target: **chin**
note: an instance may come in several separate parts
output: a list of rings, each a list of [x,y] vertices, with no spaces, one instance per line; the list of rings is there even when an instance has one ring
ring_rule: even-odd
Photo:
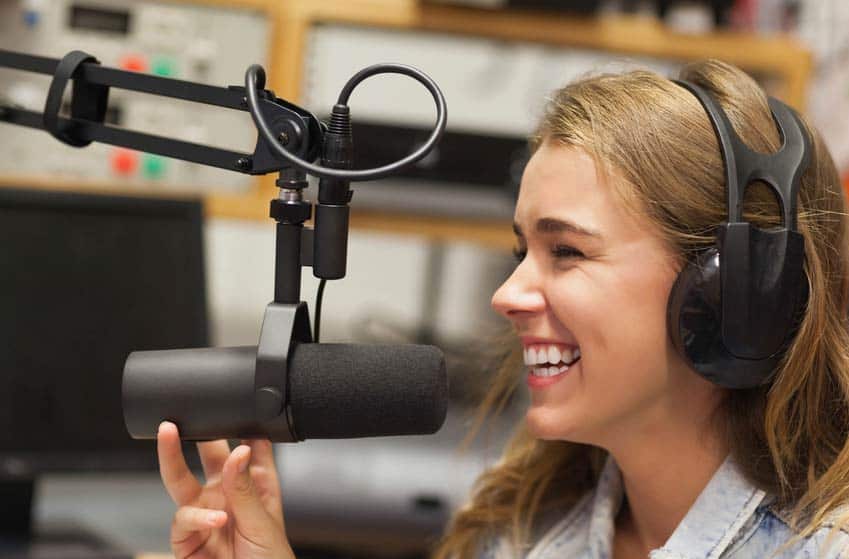
[[[567,420],[555,411],[546,408],[542,406],[531,406],[526,413],[525,421],[529,434],[535,438],[545,440],[570,440],[570,434],[574,430]]]

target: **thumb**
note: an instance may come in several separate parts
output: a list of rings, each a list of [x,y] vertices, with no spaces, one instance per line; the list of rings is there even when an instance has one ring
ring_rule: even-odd
[[[222,470],[222,488],[230,506],[235,524],[239,533],[258,547],[267,549],[272,547],[277,535],[281,529],[265,509],[253,482],[249,468],[251,457],[251,448],[246,445],[241,445],[234,449],[226,461]]]

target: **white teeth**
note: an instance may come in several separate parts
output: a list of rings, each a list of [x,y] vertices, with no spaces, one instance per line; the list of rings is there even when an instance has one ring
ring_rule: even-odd
[[[569,363],[580,357],[580,351],[578,348],[572,349],[566,348],[560,349],[563,346],[551,345],[546,346],[526,347],[523,351],[524,364],[529,367],[533,367],[537,365],[558,365],[562,362]]]
[[[563,366],[535,367],[531,369],[533,375],[539,377],[549,377],[564,373],[564,372],[568,371],[569,367],[564,365]]]

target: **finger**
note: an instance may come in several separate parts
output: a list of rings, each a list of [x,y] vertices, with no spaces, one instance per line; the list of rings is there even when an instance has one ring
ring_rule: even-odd
[[[251,459],[250,472],[257,491],[266,510],[278,522],[283,523],[283,512],[280,485],[277,468],[275,463],[273,447],[270,441],[266,439],[255,439],[247,442],[251,448]]]
[[[260,547],[267,547],[279,527],[272,516],[267,512],[264,505],[260,499],[248,468],[251,460],[251,448],[245,445],[241,445],[232,451],[223,468],[222,487],[227,498],[236,528],[244,537]]]
[[[273,446],[270,440],[266,439],[251,439],[242,443],[251,446],[251,467],[259,466],[266,467],[271,471],[275,472],[276,478],[276,470]]]
[[[168,493],[177,505],[187,504],[194,500],[200,493],[202,489],[200,484],[187,466],[184,458],[176,425],[169,422],[162,422],[157,435],[157,450],[161,477]]]
[[[212,529],[224,527],[228,517],[225,511],[188,506],[183,506],[178,509],[175,515],[171,532],[171,542],[172,550],[177,558],[188,557],[197,551],[206,541],[210,536]]]
[[[279,498],[280,494],[280,486],[277,468],[275,462],[273,447],[270,441],[266,439],[254,439],[244,441],[241,443],[250,446],[251,450],[250,469],[258,491],[262,495],[267,494]]]
[[[227,441],[222,439],[213,441],[203,442],[197,444],[198,451],[202,464],[205,477],[208,481],[221,473],[225,462],[230,453],[230,449]]]

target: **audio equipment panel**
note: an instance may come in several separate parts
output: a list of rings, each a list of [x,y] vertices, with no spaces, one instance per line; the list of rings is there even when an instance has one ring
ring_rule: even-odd
[[[242,85],[245,70],[250,63],[268,64],[271,27],[268,15],[260,9],[213,4],[136,0],[13,0],[0,3],[0,48],[59,58],[73,50],[82,50],[96,57],[102,65],[218,86]],[[43,131],[16,129],[14,134],[0,131],[0,179],[11,177],[25,184],[27,179],[130,186],[155,191],[177,190],[202,192],[210,189],[238,193],[253,187],[253,177],[97,143],[82,150],[63,145]],[[234,150],[252,152],[257,134],[247,111],[228,111],[184,101],[155,99],[144,94],[112,88],[106,122],[116,126]],[[42,111],[51,77],[10,70],[0,70],[0,96],[5,102],[32,110]]]

